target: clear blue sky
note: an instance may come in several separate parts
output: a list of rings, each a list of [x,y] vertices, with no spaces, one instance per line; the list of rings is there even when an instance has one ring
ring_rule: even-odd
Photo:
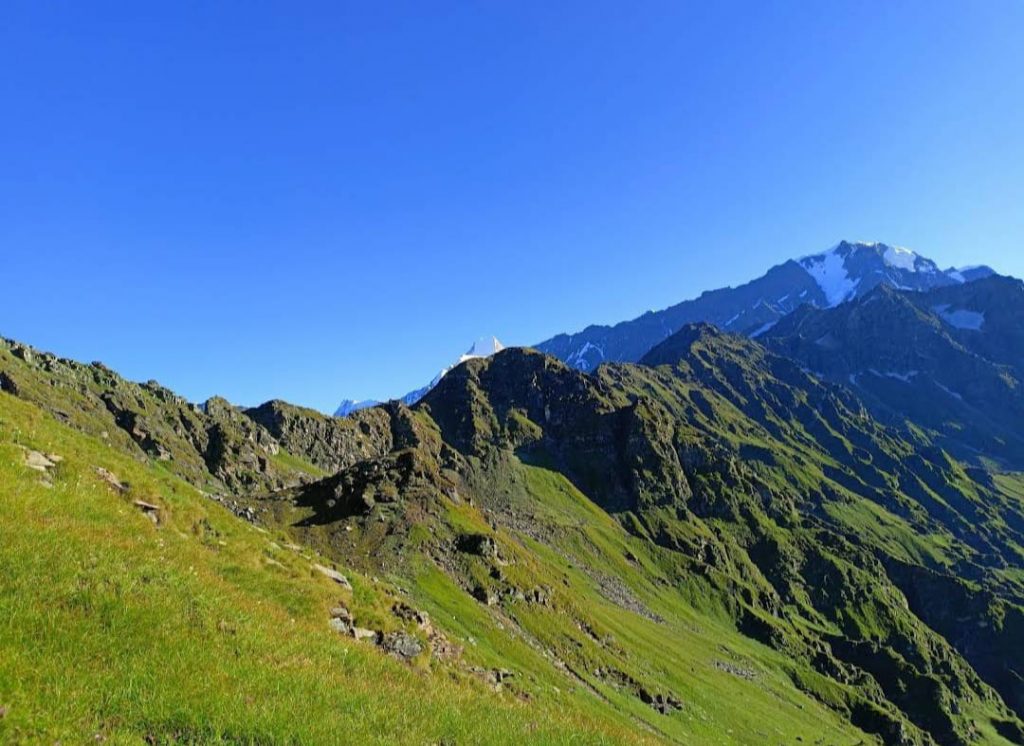
[[[984,263],[1024,277],[1024,4],[1021,0],[860,2],[406,2],[62,2],[7,0],[0,9],[0,333],[71,357],[102,360],[134,379],[155,378],[195,400],[219,393],[244,404],[279,397],[329,410],[343,397],[388,397],[418,387],[482,334],[524,345],[595,322],[613,322],[760,274],[771,265],[853,237],[907,245],[945,265]]]

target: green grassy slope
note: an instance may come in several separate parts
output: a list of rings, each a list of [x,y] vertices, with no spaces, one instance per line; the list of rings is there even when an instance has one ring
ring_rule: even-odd
[[[239,742],[357,742],[659,741],[684,743],[957,744],[1022,742],[1019,661],[1024,620],[1020,571],[1024,526],[1019,478],[967,470],[941,452],[902,438],[873,421],[856,401],[751,342],[697,327],[668,340],[645,365],[608,366],[587,377],[534,352],[513,350],[459,367],[415,409],[389,404],[347,421],[328,418],[277,402],[244,412],[219,401],[199,411],[156,386],[129,384],[106,370],[0,345],[0,387],[25,401],[0,394],[7,516],[0,514],[0,558],[10,567],[10,640],[0,634],[0,707],[9,707],[0,725],[23,739],[104,729],[117,737]],[[353,612],[356,625],[379,631],[377,647],[330,632],[328,610],[341,602]],[[401,632],[416,643],[405,665],[382,654],[382,637]],[[40,473],[26,468],[20,446],[66,458]],[[352,578],[348,592],[313,571],[315,563],[334,564]],[[405,606],[429,612],[433,629],[412,621]],[[131,488],[112,488],[95,470],[103,466]],[[157,527],[132,501],[161,506]],[[54,604],[73,613],[46,616]],[[212,501],[193,487],[218,491]]]
[[[164,470],[140,463],[97,439],[74,432],[32,406],[0,392],[0,713],[0,742],[7,743],[431,743],[632,743],[645,739],[622,718],[605,715],[588,694],[571,690],[525,703],[512,696],[495,694],[474,678],[444,667],[408,666],[328,629],[328,608],[343,600],[359,618],[387,617],[394,590],[353,574],[354,596],[311,569],[312,556],[240,520]],[[61,456],[60,462],[43,473],[24,466],[25,449]],[[137,499],[159,506],[159,526],[133,504]],[[97,473],[105,468],[129,489],[122,493]]]

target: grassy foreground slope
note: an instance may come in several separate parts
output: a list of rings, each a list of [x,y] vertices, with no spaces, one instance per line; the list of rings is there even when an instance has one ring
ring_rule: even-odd
[[[169,473],[124,456],[104,442],[73,431],[32,406],[0,392],[0,743],[378,743],[634,743],[648,737],[602,713],[591,696],[568,691],[556,700],[537,696],[529,704],[491,692],[482,683],[453,671],[433,671],[407,666],[328,629],[328,609],[342,598],[361,616],[387,613],[391,589],[352,575],[353,594],[311,569],[311,554],[274,542],[274,537],[240,520]],[[42,472],[25,465],[26,454],[34,452],[60,457]],[[138,500],[157,506],[158,525],[133,503]]]
[[[766,739],[856,745],[864,735],[791,685],[786,658],[736,633],[729,624],[680,602],[677,593],[655,588],[621,558],[630,545],[653,568],[652,553],[557,474],[538,467],[522,467],[537,524],[557,526],[573,559],[535,542],[511,573],[528,573],[532,581],[566,588],[557,592],[566,607],[523,607],[518,628],[472,598],[435,567],[425,562],[404,592],[391,583],[345,568],[351,593],[312,568],[329,561],[283,532],[274,534],[240,519],[153,460],[123,451],[108,438],[93,437],[65,425],[32,404],[0,392],[0,742],[5,743],[627,743],[662,742],[748,744]],[[420,656],[406,665],[328,628],[329,610],[341,602],[364,624],[387,629],[395,601],[414,601],[466,651],[456,664]],[[622,572],[661,619],[656,622],[609,602],[595,586],[595,572]],[[684,710],[661,715],[607,673],[624,669],[683,697]],[[597,631],[617,646],[604,652],[603,671],[585,670],[586,659],[569,656],[571,671],[543,651],[575,647]],[[444,506],[448,522],[462,530],[488,530],[480,512],[464,504]],[[498,694],[473,671],[511,669],[517,682]],[[33,469],[38,453],[53,465]],[[578,618],[591,619],[587,634],[578,627]]]

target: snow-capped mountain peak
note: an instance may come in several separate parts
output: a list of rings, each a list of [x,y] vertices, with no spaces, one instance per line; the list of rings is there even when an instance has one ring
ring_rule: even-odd
[[[381,403],[375,400],[359,400],[345,399],[339,405],[334,414],[339,417],[346,416],[356,411],[374,406]]]
[[[908,248],[872,241],[843,241],[824,251],[779,264],[760,277],[738,286],[718,289],[659,311],[611,326],[594,325],[573,334],[560,334],[537,345],[539,350],[558,357],[577,369],[589,371],[606,362],[640,360],[653,347],[688,323],[701,322],[712,323],[727,331],[759,337],[771,329],[774,324],[803,305],[821,308],[830,308],[869,294],[881,284],[901,290],[922,291],[971,282],[994,274],[988,267],[941,270],[933,261]]]
[[[914,290],[925,290],[940,284],[960,281],[954,270],[942,273],[934,262],[905,247],[888,245],[880,242],[842,241],[823,253],[801,258],[798,262],[818,284],[829,306],[834,306],[864,294],[880,284],[888,284],[899,289]]]
[[[443,369],[425,386],[410,392],[399,398],[402,402],[408,405],[414,404],[439,383],[445,375],[460,364],[472,359],[486,358],[506,348],[495,336],[478,338],[466,352],[462,354],[454,364]],[[350,399],[345,399],[335,412],[335,416],[346,416],[356,411],[374,406],[382,402],[371,400],[354,401]]]
[[[470,359],[482,357],[488,357],[504,349],[504,345],[494,336],[477,339],[474,343],[459,359],[460,363]]]
[[[798,262],[817,283],[824,294],[829,305],[833,306],[841,303],[853,296],[859,283],[851,277],[846,268],[846,255],[842,250],[845,244],[841,243],[831,249],[819,255],[805,257]]]

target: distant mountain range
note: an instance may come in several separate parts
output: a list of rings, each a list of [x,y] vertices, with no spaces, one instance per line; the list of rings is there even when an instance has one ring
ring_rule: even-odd
[[[561,334],[535,345],[536,349],[556,357],[584,372],[592,371],[603,362],[637,362],[651,349],[687,324],[702,322],[714,324],[721,329],[757,338],[785,317],[804,305],[820,309],[831,308],[845,301],[863,297],[882,284],[897,289],[922,291],[957,285],[996,274],[987,266],[940,270],[936,263],[908,249],[877,242],[841,241],[827,251],[786,262],[772,268],[764,275],[744,285],[705,292],[700,297],[611,326],[594,325],[574,334]],[[454,364],[437,374],[428,385],[399,397],[404,404],[414,404],[436,385],[451,368],[467,359],[486,357],[504,348],[495,337],[480,339]],[[335,412],[335,416],[344,416],[380,403],[376,400],[344,399]]]
[[[897,289],[926,290],[955,285],[995,274],[988,266],[941,270],[934,262],[907,249],[876,242],[841,241],[827,251],[787,262],[772,268],[763,276],[738,287],[707,291],[697,298],[611,326],[594,325],[574,334],[560,334],[535,346],[538,350],[556,356],[579,370],[590,371],[603,362],[637,362],[656,345],[689,323],[704,322],[713,324],[724,330],[757,337],[803,304],[818,308],[830,308],[848,300],[863,297],[883,283]]]

